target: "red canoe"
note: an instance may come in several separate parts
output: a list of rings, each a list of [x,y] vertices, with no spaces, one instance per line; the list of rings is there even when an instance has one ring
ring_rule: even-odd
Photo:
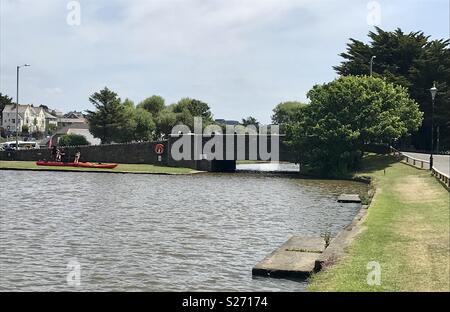
[[[77,163],[69,162],[68,163],[52,161],[38,161],[37,160],[36,165],[41,166],[56,166],[73,167],[94,168],[111,169],[115,168],[119,164],[103,164],[99,163],[81,162]]]

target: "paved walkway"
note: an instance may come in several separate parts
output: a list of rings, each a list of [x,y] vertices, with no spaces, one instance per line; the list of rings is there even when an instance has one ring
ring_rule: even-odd
[[[442,172],[442,173],[450,175],[450,155],[435,155],[433,156],[434,160],[434,166],[437,170]],[[407,152],[403,152],[403,154],[410,156],[417,159],[429,161],[430,157],[430,154],[417,153]]]

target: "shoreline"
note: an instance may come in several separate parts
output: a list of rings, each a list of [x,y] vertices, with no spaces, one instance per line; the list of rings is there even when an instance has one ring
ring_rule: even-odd
[[[180,173],[158,172],[144,172],[122,171],[111,171],[99,169],[100,170],[87,170],[65,169],[49,169],[45,168],[41,169],[35,168],[0,168],[0,171],[22,171],[45,172],[60,172],[83,173],[99,173],[120,174],[124,174],[147,175],[170,175],[174,176],[181,175],[189,175],[196,174],[205,173],[205,171],[197,171],[193,170],[192,172]]]
[[[5,171],[21,171],[44,172],[64,172],[87,173],[98,173],[121,174],[157,175],[188,175],[202,173],[204,172],[188,168],[179,167],[157,166],[146,164],[118,164],[117,168],[111,169],[92,168],[74,167],[65,167],[37,166],[35,162],[31,161],[0,161],[0,170]]]
[[[366,211],[361,214],[361,218],[356,218],[347,231],[344,229],[340,240],[344,246],[330,252],[332,261],[320,263],[323,269],[312,275],[308,282],[307,291],[420,291],[433,289],[439,291],[448,291],[448,269],[441,265],[449,260],[448,248],[449,238],[448,219],[448,192],[429,172],[400,163],[379,157],[379,164],[373,163],[363,169],[362,174],[372,177],[373,182],[368,190],[373,190],[372,200]],[[371,267],[376,264],[381,268],[381,276],[379,284],[368,283],[367,277]],[[438,250],[432,256],[429,250]],[[419,276],[412,272],[420,272]]]

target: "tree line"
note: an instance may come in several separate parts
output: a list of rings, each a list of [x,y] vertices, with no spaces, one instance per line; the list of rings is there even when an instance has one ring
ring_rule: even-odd
[[[93,95],[88,99],[96,109],[95,111],[88,110],[86,117],[89,122],[90,132],[104,144],[115,142],[117,143],[147,141],[166,138],[171,132],[172,128],[176,125],[182,123],[192,128],[194,123],[194,117],[202,117],[204,126],[213,123],[213,116],[208,104],[196,99],[184,98],[176,103],[167,106],[163,97],[156,95],[152,96],[135,105],[130,99],[121,100],[118,94],[106,87]]]
[[[424,114],[423,122],[417,131],[406,137],[400,143],[404,146],[412,146],[420,150],[431,150],[431,111],[432,101],[429,90],[435,82],[438,89],[434,110],[435,144],[442,150],[450,150],[450,58],[449,39],[433,40],[422,32],[416,32],[404,33],[400,28],[390,32],[376,26],[375,31],[368,32],[369,42],[365,43],[355,39],[351,39],[347,46],[347,51],[339,55],[345,60],[334,68],[339,75],[346,76],[368,75],[371,57],[376,56],[373,67],[373,76],[382,78],[387,81],[405,87],[408,93],[419,105],[420,109]]]
[[[364,76],[343,76],[329,83],[315,86],[308,92],[309,104],[291,102],[279,104],[274,110],[273,122],[279,124],[282,132],[286,135],[285,143],[296,153],[296,160],[303,168],[307,167],[313,172],[322,176],[337,177],[343,176],[356,169],[362,158],[366,145],[380,143],[391,144],[397,140],[418,129],[422,121],[423,113],[419,110],[419,106],[408,94],[404,87],[390,83],[380,78]]]
[[[114,143],[137,142],[166,139],[171,132],[173,127],[178,124],[183,124],[187,126],[191,129],[194,129],[194,117],[201,117],[203,128],[214,123],[213,115],[209,105],[201,100],[189,98],[183,98],[177,102],[166,106],[164,98],[158,95],[154,95],[145,99],[136,105],[129,99],[121,100],[117,93],[105,87],[105,88],[91,95],[89,100],[96,110],[86,110],[86,117],[89,122],[90,131],[93,135],[101,140],[102,144]],[[240,125],[244,127],[250,125],[254,125],[258,129],[259,123],[256,118],[250,116],[242,119]],[[226,126],[219,124],[224,132]],[[236,132],[240,131],[238,126]]]
[[[435,139],[439,150],[450,150],[450,107],[449,103],[450,67],[449,40],[432,40],[421,32],[413,32],[406,34],[399,29],[389,32],[376,27],[375,32],[369,32],[370,43],[366,43],[351,38],[346,51],[340,55],[345,60],[334,68],[340,77],[329,83],[314,86],[307,94],[310,103],[290,102],[282,103],[275,107],[272,118],[273,124],[279,124],[281,131],[286,134],[286,143],[295,153],[300,164],[323,176],[343,176],[357,168],[367,145],[380,143],[406,147],[413,146],[417,149],[431,149],[431,96],[429,90],[435,83],[439,91],[436,99],[434,111],[435,131]],[[372,77],[370,77],[370,59],[376,55]]]

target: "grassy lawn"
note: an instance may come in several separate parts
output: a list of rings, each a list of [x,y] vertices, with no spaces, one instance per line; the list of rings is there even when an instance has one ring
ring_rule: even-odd
[[[364,162],[365,171],[359,173],[374,177],[377,190],[364,224],[364,230],[348,249],[348,254],[336,265],[313,276],[309,287],[310,291],[450,291],[449,271],[450,255],[449,229],[450,225],[449,206],[450,193],[427,171],[416,169],[407,165],[393,162],[387,157],[370,155]],[[381,266],[381,286],[369,286],[366,282],[369,271],[366,267],[369,261],[377,261]]]
[[[110,172],[125,173],[142,173],[165,174],[189,174],[195,171],[189,168],[170,167],[158,166],[143,164],[119,164],[116,168],[112,169],[81,168],[75,167],[64,167],[38,166],[32,161],[0,161],[0,169],[16,169],[39,170],[60,170],[83,171]]]

